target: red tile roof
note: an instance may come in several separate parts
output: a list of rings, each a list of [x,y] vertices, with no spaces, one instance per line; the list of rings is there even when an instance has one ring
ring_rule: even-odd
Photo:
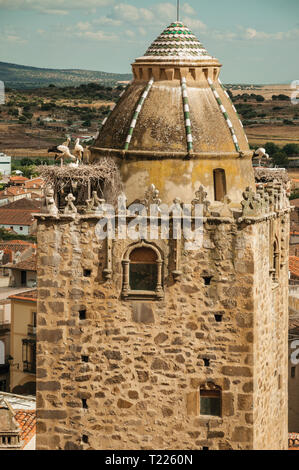
[[[24,177],[25,176],[14,175],[10,177],[10,181],[13,182],[23,182],[28,181],[28,178]]]
[[[31,211],[33,213],[40,212],[41,202],[39,201],[33,200],[29,198],[20,198],[22,199],[17,199],[17,200],[7,204],[1,206],[1,211],[2,209],[4,210],[19,209]]]
[[[34,436],[36,433],[36,410],[15,410],[15,418],[18,423],[20,427],[20,437],[22,441],[22,448],[24,448]]]
[[[12,186],[2,191],[0,191],[0,199],[5,199],[8,197],[16,196],[17,195],[23,195],[28,193],[21,188],[23,187]]]
[[[13,209],[9,210],[1,208],[0,211],[0,225],[24,225],[31,226],[34,222],[34,218],[32,217],[32,213],[33,212],[24,210],[18,209]]]
[[[33,301],[33,302],[37,301],[37,290],[35,289],[33,290],[22,292],[18,294],[12,295],[8,297],[9,299],[22,300]]]
[[[5,267],[8,268],[22,270],[36,271],[37,265],[36,255],[32,255],[30,258],[26,259],[15,264],[9,263],[11,264],[6,264]]]
[[[299,257],[294,256],[290,256],[289,259],[289,270],[293,276],[299,277]]]
[[[26,181],[24,187],[27,189],[40,189],[44,187],[45,183],[45,181],[41,178],[35,178],[28,181]]]

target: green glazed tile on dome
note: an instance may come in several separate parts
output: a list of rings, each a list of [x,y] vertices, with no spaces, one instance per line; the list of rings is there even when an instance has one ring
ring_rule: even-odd
[[[201,43],[191,31],[184,25],[180,22],[173,23],[162,32],[158,38],[154,41],[145,53],[144,57],[158,56],[165,57],[176,57],[184,59],[192,58],[194,60],[195,58],[208,60],[213,59],[208,53]]]

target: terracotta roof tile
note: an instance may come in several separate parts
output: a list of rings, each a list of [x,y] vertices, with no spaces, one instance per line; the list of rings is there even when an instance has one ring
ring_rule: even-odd
[[[18,423],[20,427],[21,432],[20,433],[20,437],[23,442],[22,443],[22,448],[24,448],[34,436],[36,433],[36,411],[34,410],[14,410],[16,411],[15,418]]]
[[[36,271],[37,266],[37,262],[36,255],[32,255],[30,258],[26,259],[15,264],[6,264],[5,267],[8,268],[22,270],[27,270]]]
[[[40,201],[33,200],[30,198],[20,198],[22,199],[18,199],[15,201],[1,206],[1,211],[2,209],[4,210],[19,209],[31,211],[33,213],[39,212],[40,211],[41,203]]]
[[[26,300],[37,301],[37,289],[35,289],[33,290],[27,291],[12,295],[7,298],[11,299],[22,300]]]
[[[24,187],[27,189],[40,189],[44,187],[45,183],[45,181],[41,178],[35,178],[31,180],[25,182]]]
[[[29,226],[33,224],[34,223],[34,219],[32,216],[32,212],[31,210],[27,211],[23,209],[13,209],[9,210],[5,209],[1,208],[3,209],[0,209],[0,225],[25,225]]]
[[[10,187],[2,191],[0,191],[0,198],[3,199],[4,199],[10,196],[22,195],[27,194],[21,187],[13,186]]]
[[[27,178],[23,176],[14,175],[10,177],[10,181],[15,182],[23,182],[28,181],[28,178]]]
[[[289,259],[289,270],[293,276],[299,277],[299,257],[294,256],[290,256]]]

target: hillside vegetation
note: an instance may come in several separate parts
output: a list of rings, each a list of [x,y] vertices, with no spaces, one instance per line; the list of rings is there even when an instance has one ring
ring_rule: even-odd
[[[77,86],[84,83],[101,82],[107,86],[114,86],[119,81],[128,81],[132,78],[131,74],[120,74],[108,73],[100,71],[92,71],[76,69],[65,69],[67,70],[40,68],[20,65],[2,62],[0,62],[0,80],[4,82],[6,87],[18,89],[46,87],[51,84],[58,86]]]

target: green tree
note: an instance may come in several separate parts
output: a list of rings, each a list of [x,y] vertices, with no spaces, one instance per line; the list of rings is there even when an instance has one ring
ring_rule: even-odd
[[[289,156],[287,157],[291,157],[298,156],[299,154],[299,145],[294,143],[289,143],[291,144],[287,144],[283,147],[283,151]]]

